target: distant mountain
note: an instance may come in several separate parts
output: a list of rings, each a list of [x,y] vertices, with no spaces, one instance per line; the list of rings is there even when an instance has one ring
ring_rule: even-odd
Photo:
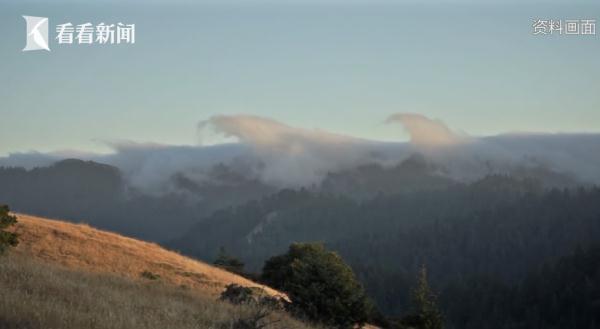
[[[177,174],[170,178],[174,189],[160,194],[151,194],[131,187],[123,176],[118,168],[94,162],[71,159],[67,159],[48,166],[26,170],[22,168],[0,168],[0,201],[10,205],[14,210],[49,217],[57,217],[76,222],[86,222],[98,227],[141,238],[157,241],[164,241],[179,235],[200,218],[219,208],[241,203],[271,193],[272,189],[256,181],[237,175],[224,166],[216,166],[209,172],[205,182],[200,184],[182,174]]]
[[[45,216],[62,218],[77,222],[84,221],[101,228],[153,241],[167,241],[180,236],[190,227],[215,211],[272,195],[279,191],[278,187],[267,184],[242,169],[220,163],[203,170],[189,170],[176,172],[168,178],[160,191],[142,189],[131,183],[119,168],[90,161],[68,159],[57,162],[50,166],[31,169],[0,167],[0,201],[11,205],[14,210]],[[357,200],[368,200],[379,195],[407,194],[422,191],[446,189],[459,183],[449,177],[444,167],[434,164],[417,153],[397,165],[387,166],[372,164],[326,174],[322,182],[305,188],[314,193],[345,197]],[[535,177],[548,186],[571,186],[575,184],[569,177],[541,167],[516,170],[511,174],[517,177]]]
[[[0,200],[18,210],[24,210],[35,214],[92,220],[94,219],[93,212],[100,209],[110,210],[108,208],[124,196],[124,182],[117,168],[89,161],[84,161],[72,159],[57,162],[50,166],[26,170],[22,168],[0,168]]]
[[[428,162],[424,157],[419,154],[415,154],[395,166],[387,167],[376,164],[364,165],[352,169],[328,174],[318,188],[321,192],[348,196],[353,198],[364,199],[372,198],[379,194],[387,195],[393,194],[445,188],[458,182],[444,175],[440,167]]]

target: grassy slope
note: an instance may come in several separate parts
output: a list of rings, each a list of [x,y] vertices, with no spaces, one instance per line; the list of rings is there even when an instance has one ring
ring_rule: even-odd
[[[0,328],[55,329],[135,329],[139,328],[156,329],[210,328],[221,329],[232,328],[232,323],[241,317],[245,318],[253,312],[253,308],[235,306],[217,301],[212,297],[189,290],[156,281],[143,282],[106,274],[99,274],[77,271],[29,259],[17,254],[0,256]],[[277,323],[267,328],[285,328],[308,329],[308,326],[292,319],[283,314],[273,313],[268,321]]]
[[[15,231],[19,234],[20,243],[14,252],[18,254],[74,269],[97,273],[109,273],[133,279],[141,279],[141,273],[147,271],[160,275],[161,281],[180,286],[185,286],[202,293],[217,297],[227,284],[234,283],[245,286],[256,286],[264,288],[270,295],[276,295],[280,293],[268,287],[260,285],[244,278],[199,261],[194,260],[164,249],[155,244],[129,238],[116,234],[95,229],[83,224],[75,224],[19,214]]]
[[[0,257],[0,328],[45,328],[49,329],[110,328],[216,328],[231,328],[232,321],[250,315],[254,310],[249,307],[239,307],[216,301],[218,295],[226,284],[236,283],[248,286],[259,285],[238,276],[165,250],[156,245],[97,230],[85,225],[77,225],[22,215],[18,215],[19,223],[15,229],[21,236],[21,244],[7,255]],[[294,320],[283,314],[274,313],[269,320],[277,322],[268,328],[310,328],[305,324]],[[160,275],[160,280],[147,280],[140,275],[144,270]],[[271,294],[279,294],[274,290],[264,287]]]

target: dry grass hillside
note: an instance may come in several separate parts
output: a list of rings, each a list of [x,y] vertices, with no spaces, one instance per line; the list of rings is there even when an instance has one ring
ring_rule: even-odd
[[[165,250],[156,245],[97,230],[85,225],[79,225],[22,215],[18,215],[19,224],[13,229],[20,234],[21,244],[0,257],[0,329],[78,329],[82,328],[113,329],[179,329],[196,328],[227,329],[256,328],[260,326],[247,326],[248,321],[264,310],[248,305],[237,306],[216,300],[225,285],[235,283],[247,286],[260,286],[255,283],[238,276]],[[287,314],[272,310],[260,323],[266,329],[309,329],[313,327],[291,318]],[[158,279],[150,279],[140,274],[145,271],[158,275]],[[264,287],[271,294],[279,294],[274,290]]]
[[[197,329],[246,329],[259,327],[246,325],[261,310],[250,306],[236,306],[196,292],[155,281],[136,281],[108,274],[99,274],[82,272],[30,259],[10,252],[0,257],[0,329]],[[272,312],[268,317],[259,322],[266,329],[309,329],[313,327],[291,318],[286,314],[279,312]]]
[[[137,280],[145,280],[141,273],[147,272],[159,276],[161,281],[178,286],[183,286],[210,296],[218,296],[225,286],[231,283],[247,286],[262,287],[269,295],[282,295],[269,287],[260,285],[242,277],[201,262],[183,256],[154,244],[95,229],[85,224],[75,224],[25,215],[17,214],[18,223],[13,230],[19,234],[20,243],[13,253],[19,254],[73,269],[96,273],[108,273]]]

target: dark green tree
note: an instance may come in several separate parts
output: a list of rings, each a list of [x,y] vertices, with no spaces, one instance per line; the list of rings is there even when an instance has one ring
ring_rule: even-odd
[[[213,263],[216,266],[237,274],[244,274],[244,268],[245,264],[235,257],[227,253],[224,247],[220,247],[218,255],[216,259]]]
[[[403,323],[410,328],[425,329],[442,329],[444,326],[443,317],[437,305],[437,296],[432,291],[429,285],[427,277],[427,270],[425,266],[422,266],[417,277],[417,284],[412,293],[413,312],[404,318]]]
[[[292,312],[305,317],[313,321],[338,328],[350,328],[357,324],[364,324],[373,312],[373,307],[351,269],[337,253],[326,250],[322,243],[295,243],[290,246],[288,252],[282,255],[273,257],[266,262],[263,270],[262,279],[267,283],[287,293],[291,301],[290,305]]]
[[[18,244],[18,238],[17,234],[10,232],[6,231],[7,228],[17,223],[17,219],[16,216],[11,215],[9,207],[6,205],[0,205],[0,254],[4,253],[8,247],[15,246]]]

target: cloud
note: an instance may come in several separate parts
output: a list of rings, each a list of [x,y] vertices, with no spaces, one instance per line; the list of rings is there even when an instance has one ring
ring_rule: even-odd
[[[260,174],[260,178],[270,184],[281,186],[292,186],[316,184],[329,172],[340,170],[368,162],[375,162],[381,160],[376,154],[383,155],[380,149],[382,143],[336,134],[320,130],[297,128],[286,125],[271,119],[247,115],[240,115],[224,116],[213,116],[199,124],[200,129],[211,129],[227,137],[235,137],[241,144],[249,147],[257,159],[264,167]]]
[[[248,115],[226,115],[215,116],[199,123],[198,128],[201,132],[210,131],[218,136],[235,140],[229,143],[212,145],[168,145],[119,141],[107,143],[113,148],[112,154],[66,153],[15,153],[0,159],[0,166],[42,166],[73,155],[84,160],[90,160],[113,165],[119,168],[131,186],[151,193],[164,193],[176,191],[178,187],[172,183],[174,175],[180,174],[200,184],[210,179],[208,173],[217,164],[225,164],[238,174],[277,187],[294,187],[318,184],[329,173],[352,168],[366,164],[376,163],[386,166],[394,165],[409,157],[416,152],[421,153],[430,162],[438,166],[441,174],[460,180],[468,181],[493,173],[508,173],[543,168],[557,173],[570,175],[582,182],[600,184],[600,134],[508,134],[484,137],[469,136],[452,131],[443,122],[412,113],[398,113],[387,118],[387,123],[400,123],[410,136],[410,142],[385,142],[362,139],[319,130],[293,127],[268,118]]]
[[[301,153],[303,146],[311,145],[315,146],[319,145],[357,143],[362,141],[352,137],[348,137],[318,130],[314,130],[292,127],[268,118],[248,115],[218,115],[200,123],[198,128],[203,129],[210,127],[228,137],[234,137],[238,138],[240,142],[251,145],[258,148],[274,148],[280,151],[292,153],[298,148]]]
[[[172,178],[175,174],[183,173],[201,183],[206,178],[207,170],[220,163],[232,164],[239,157],[249,158],[251,155],[245,146],[238,144],[226,144],[210,146],[188,146],[164,145],[153,143],[137,143],[129,141],[120,141],[109,144],[114,150],[113,154],[106,156],[96,156],[93,160],[115,166],[120,169],[131,186],[155,194],[171,192],[177,187],[172,186]]]
[[[409,134],[411,143],[422,146],[439,146],[450,145],[468,141],[466,136],[462,136],[452,131],[441,121],[428,118],[420,114],[410,113],[397,113],[388,117],[385,122],[388,123],[394,123],[399,122]]]

